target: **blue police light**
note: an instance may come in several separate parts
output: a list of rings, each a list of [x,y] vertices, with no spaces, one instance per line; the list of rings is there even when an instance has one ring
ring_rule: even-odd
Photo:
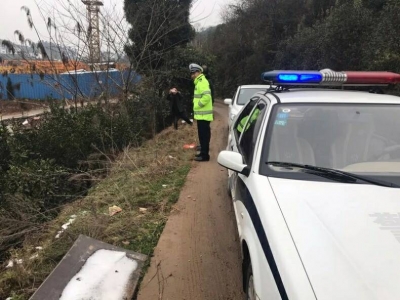
[[[262,80],[267,81],[277,84],[310,84],[310,83],[314,84],[318,84],[322,82],[324,76],[320,72],[316,71],[273,71],[269,72],[264,72],[262,75]]]
[[[321,74],[304,74],[300,76],[300,82],[310,82],[308,81],[317,82],[321,82],[323,77],[322,76]]]
[[[299,80],[299,76],[294,74],[290,75],[291,74],[281,74],[277,76],[280,81],[289,82],[297,82]]]

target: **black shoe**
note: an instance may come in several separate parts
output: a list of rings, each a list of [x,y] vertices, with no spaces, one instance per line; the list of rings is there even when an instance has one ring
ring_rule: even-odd
[[[195,157],[195,159],[193,160],[200,162],[205,162],[210,160],[209,156],[208,158],[207,158],[200,156],[199,157]]]
[[[196,158],[199,157],[203,156],[200,154],[202,153],[199,153],[195,155]]]

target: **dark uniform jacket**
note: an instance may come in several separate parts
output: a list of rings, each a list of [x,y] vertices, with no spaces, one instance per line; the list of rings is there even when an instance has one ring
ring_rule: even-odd
[[[170,103],[170,109],[172,114],[180,113],[184,112],[184,104],[183,97],[179,91],[178,93],[174,94],[168,94],[167,99]]]

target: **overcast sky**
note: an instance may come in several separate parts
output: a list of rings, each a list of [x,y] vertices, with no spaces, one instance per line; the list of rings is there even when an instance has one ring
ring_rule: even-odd
[[[26,6],[30,8],[35,23],[41,25],[37,27],[43,33],[47,30],[43,21],[39,22],[41,18],[34,0],[0,0],[2,7],[0,11],[0,39],[8,39],[12,41],[17,42],[14,32],[15,30],[19,30],[23,33],[25,37],[37,41],[37,36],[29,27],[27,22],[25,13],[21,9],[22,6]],[[216,25],[222,22],[220,15],[223,8],[229,3],[233,2],[233,0],[194,0],[191,15],[191,20],[194,24],[198,24],[202,27],[206,27]],[[123,5],[123,0],[103,0],[105,7],[109,7],[114,4],[122,11]],[[37,0],[43,4],[47,3],[50,4],[55,3],[55,0]]]

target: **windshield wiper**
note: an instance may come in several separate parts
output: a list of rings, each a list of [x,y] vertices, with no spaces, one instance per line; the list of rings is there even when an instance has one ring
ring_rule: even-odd
[[[295,163],[274,161],[270,161],[265,164],[283,167],[294,167],[304,169],[313,172],[307,172],[314,175],[319,176],[327,177],[330,179],[344,181],[350,183],[356,183],[360,181],[380,186],[391,187],[400,187],[393,183],[381,180],[371,179],[368,177],[352,173],[345,172],[340,170],[327,168],[308,165],[299,164]]]

